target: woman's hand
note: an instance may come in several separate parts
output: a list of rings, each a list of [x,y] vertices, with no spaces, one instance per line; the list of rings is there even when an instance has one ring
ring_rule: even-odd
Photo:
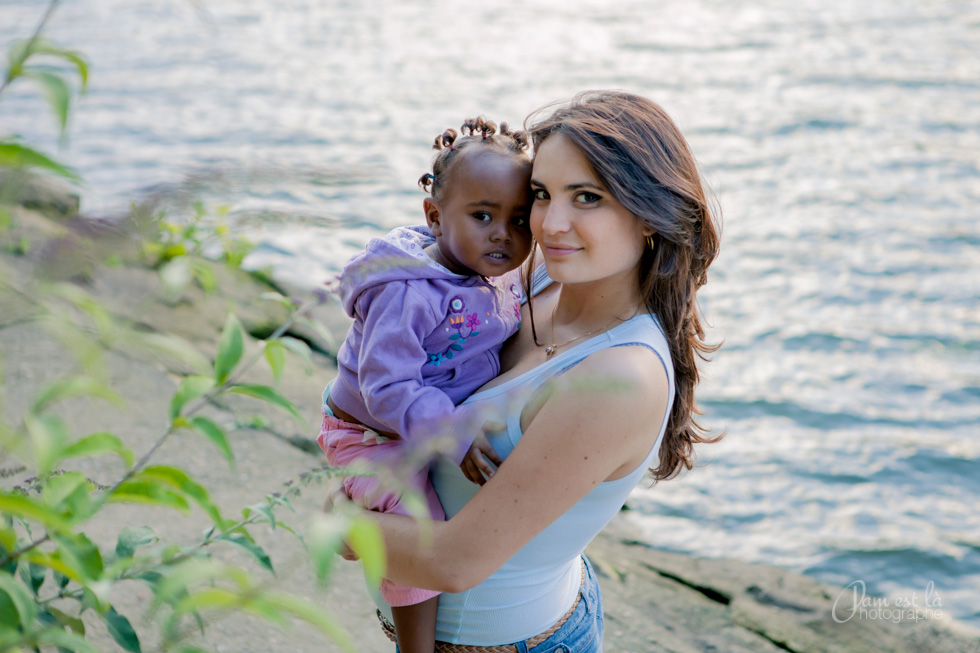
[[[341,546],[337,553],[344,559],[348,561],[355,561],[359,560],[359,556],[353,551],[345,541]]]
[[[502,462],[499,456],[482,432],[474,440],[460,465],[461,470],[468,480],[481,486],[486,483],[488,479],[493,477],[496,469]]]
[[[323,507],[323,513],[332,513],[339,504],[343,504],[341,508],[348,509],[352,506],[350,498],[345,494],[343,484],[329,484],[327,490]],[[350,561],[355,561],[359,560],[359,556],[352,550],[346,541],[343,541],[338,549],[337,554],[344,559]]]

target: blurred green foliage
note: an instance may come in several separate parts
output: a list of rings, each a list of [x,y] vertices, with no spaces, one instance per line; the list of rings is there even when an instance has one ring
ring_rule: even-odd
[[[28,651],[54,647],[61,651],[96,651],[81,615],[96,614],[111,638],[126,651],[143,651],[145,636],[111,601],[114,586],[127,581],[141,581],[152,593],[149,618],[159,627],[162,651],[200,651],[186,642],[192,632],[205,629],[211,615],[230,611],[251,614],[279,625],[291,618],[306,621],[349,650],[355,650],[350,637],[319,606],[303,598],[275,591],[243,566],[219,560],[221,546],[244,551],[259,569],[275,574],[274,562],[253,536],[254,527],[281,529],[296,534],[308,551],[316,577],[325,583],[339,547],[348,540],[375,582],[384,574],[384,551],[379,531],[373,521],[343,511],[321,516],[303,535],[278,516],[305,487],[346,471],[323,467],[301,474],[283,490],[270,492],[264,500],[231,516],[222,513],[204,484],[180,467],[153,463],[158,448],[177,431],[194,432],[233,466],[236,457],[227,432],[198,411],[227,392],[248,396],[299,418],[298,410],[275,387],[241,382],[244,372],[264,358],[277,382],[284,372],[287,350],[299,355],[311,366],[311,353],[306,343],[285,335],[291,323],[311,321],[308,312],[322,297],[298,306],[278,293],[265,294],[292,310],[287,320],[262,342],[258,353],[245,358],[247,337],[238,318],[229,312],[213,361],[181,338],[138,330],[114,316],[82,287],[68,282],[30,287],[34,303],[33,319],[58,338],[78,360],[78,371],[41,387],[15,422],[0,413],[0,595],[0,651]],[[76,433],[59,408],[68,399],[123,401],[107,381],[103,353],[113,349],[163,352],[194,371],[184,377],[169,403],[167,420],[153,445],[139,456],[127,445],[126,433]],[[205,290],[217,290],[214,275],[198,261],[214,250],[228,266],[239,267],[252,244],[232,233],[223,221],[228,209],[218,208],[217,221],[209,219],[203,205],[196,205],[192,219],[179,225],[157,214],[155,231],[139,243],[143,262],[159,271],[161,283],[172,290],[193,277]],[[11,45],[0,95],[13,83],[33,83],[45,96],[65,141],[74,99],[87,88],[89,69],[83,55],[48,42],[42,32],[60,1],[51,2],[32,37]],[[196,542],[169,542],[147,525],[120,525],[113,547],[101,546],[86,534],[102,511],[115,502],[156,506],[185,516],[194,505],[207,516],[210,526]],[[12,136],[0,136],[0,169],[41,171],[79,184],[77,172]],[[81,459],[113,455],[124,469],[110,485],[99,484],[71,466]],[[30,242],[5,243],[8,252],[26,251]],[[120,257],[113,253],[95,264],[120,266]],[[15,486],[8,480],[16,476],[28,477]],[[9,227],[11,212],[0,215]]]

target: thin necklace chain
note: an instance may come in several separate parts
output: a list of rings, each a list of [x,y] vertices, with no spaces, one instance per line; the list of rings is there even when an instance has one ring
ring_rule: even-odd
[[[545,349],[546,360],[550,360],[557,352],[559,348],[566,346],[581,339],[591,336],[610,328],[617,322],[624,322],[636,315],[639,309],[637,308],[629,318],[623,319],[616,317],[608,323],[590,332],[575,337],[562,343],[553,343]],[[555,306],[553,308],[551,316],[551,322],[552,340],[554,340],[555,332],[555,315],[558,304],[558,299],[556,298]]]

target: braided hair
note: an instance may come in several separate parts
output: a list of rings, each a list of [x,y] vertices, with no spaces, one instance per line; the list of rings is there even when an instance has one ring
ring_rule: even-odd
[[[460,152],[483,148],[522,158],[530,162],[527,151],[530,143],[530,135],[523,130],[511,131],[507,123],[497,124],[481,116],[467,120],[460,126],[460,132],[452,128],[447,129],[434,140],[433,149],[438,151],[432,165],[432,172],[423,174],[418,181],[419,186],[437,200],[441,199],[444,191],[449,185],[455,161],[460,160]]]

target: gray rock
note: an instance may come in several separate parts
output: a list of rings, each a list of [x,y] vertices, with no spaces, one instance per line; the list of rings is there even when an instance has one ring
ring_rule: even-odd
[[[962,626],[944,621],[895,621],[849,617],[841,606],[848,605],[843,599],[834,613],[834,604],[845,588],[827,586],[811,578],[769,565],[701,558],[655,550],[629,536],[625,523],[616,521],[594,541],[587,552],[596,565],[606,604],[607,627],[615,630],[607,640],[614,651],[794,651],[800,653],[863,652],[926,653],[977,653],[980,649],[980,638]]]
[[[80,196],[77,190],[65,181],[57,178],[36,174],[23,170],[0,168],[0,204],[17,205],[39,212],[49,217],[58,218],[76,215],[80,208]]]

